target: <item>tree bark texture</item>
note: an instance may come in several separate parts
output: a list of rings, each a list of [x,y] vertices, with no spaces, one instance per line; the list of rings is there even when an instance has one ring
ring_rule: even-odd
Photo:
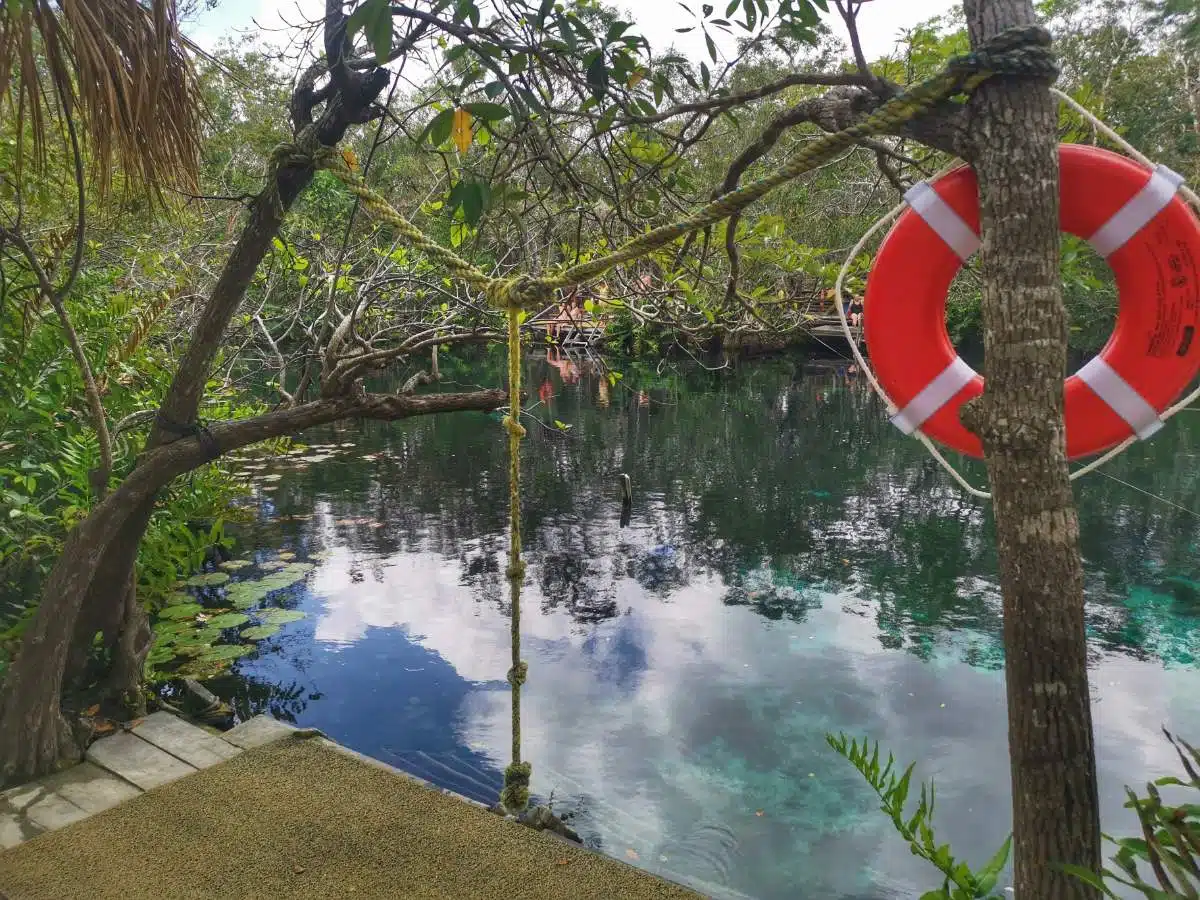
[[[1099,896],[1090,886],[1057,870],[1056,863],[1071,863],[1097,871],[1101,860],[1096,772],[1086,654],[1082,563],[1079,548],[1079,528],[1066,458],[1063,384],[1066,373],[1068,322],[1060,287],[1059,177],[1056,144],[1057,106],[1042,80],[998,77],[983,85],[971,102],[975,167],[981,193],[984,340],[986,385],[983,397],[963,411],[963,422],[982,439],[993,498],[1003,605],[1014,838],[1014,891],[1021,900],[1067,900]],[[1007,28],[1036,23],[1032,0],[963,0],[972,41],[975,46]]]

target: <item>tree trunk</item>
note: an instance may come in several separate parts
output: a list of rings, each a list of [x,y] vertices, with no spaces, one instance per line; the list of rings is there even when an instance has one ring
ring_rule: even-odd
[[[986,385],[984,396],[964,410],[963,421],[982,439],[993,498],[1002,590],[1013,808],[1015,895],[1023,900],[1063,900],[1098,897],[1094,889],[1056,870],[1056,863],[1071,863],[1096,871],[1101,863],[1098,800],[1086,653],[1082,567],[1077,513],[1068,476],[1063,405],[1068,323],[1059,281],[1060,250],[1056,106],[1044,83],[1026,78],[1001,78],[987,82],[972,99],[974,160],[981,193],[984,340]],[[1008,28],[1036,23],[1032,0],[964,0],[971,38],[975,45]]]

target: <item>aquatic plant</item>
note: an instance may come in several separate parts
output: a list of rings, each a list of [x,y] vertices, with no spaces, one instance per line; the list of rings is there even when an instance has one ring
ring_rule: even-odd
[[[227,609],[207,609],[184,592],[172,596],[178,602],[160,611],[154,626],[155,642],[146,660],[146,677],[149,682],[162,681],[176,675],[201,679],[213,677],[225,671],[231,662],[253,651],[255,642],[277,634],[282,625],[304,617],[304,612],[270,607],[248,611],[272,592],[293,585],[314,567],[309,563],[290,563],[280,570],[258,579],[233,582],[225,591],[225,602],[243,611],[234,612]],[[238,637],[247,643],[221,643],[227,632],[240,627]],[[229,575],[217,572],[228,581]]]

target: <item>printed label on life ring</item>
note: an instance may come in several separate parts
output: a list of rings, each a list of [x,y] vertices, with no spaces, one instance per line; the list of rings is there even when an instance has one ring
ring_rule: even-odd
[[[1153,256],[1157,278],[1155,293],[1157,300],[1157,315],[1153,332],[1149,335],[1146,350],[1147,355],[1156,358],[1185,355],[1191,341],[1190,335],[1185,334],[1185,323],[1194,317],[1197,301],[1198,282],[1195,258],[1186,243],[1178,240],[1168,233],[1165,225],[1157,223],[1147,243],[1147,248]]]
[[[1068,458],[1076,459],[1105,451],[1133,434],[1146,439],[1161,427],[1161,415],[1200,372],[1200,222],[1175,191],[1182,179],[1164,166],[1151,170],[1110,151],[1084,145],[1060,145],[1060,221],[1062,229],[1088,242],[1112,267],[1121,298],[1113,336],[1097,357],[1063,384]],[[878,251],[868,282],[865,303],[865,338],[878,380],[896,411],[892,422],[905,433],[916,429],[943,444],[970,456],[982,456],[982,442],[960,422],[961,406],[984,391],[984,378],[959,365],[945,325],[945,300],[956,273],[978,247],[980,213],[978,183],[972,170],[964,166],[907,193],[910,208],[900,216]]]

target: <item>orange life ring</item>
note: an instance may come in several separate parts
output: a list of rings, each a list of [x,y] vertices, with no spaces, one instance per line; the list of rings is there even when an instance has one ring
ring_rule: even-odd
[[[1061,229],[1086,240],[1111,265],[1120,297],[1115,331],[1099,355],[1064,382],[1067,452],[1071,460],[1101,452],[1135,434],[1145,439],[1163,426],[1158,414],[1175,401],[1200,370],[1200,341],[1195,339],[1200,320],[1200,223],[1175,193],[1183,178],[1163,166],[1149,173],[1143,166],[1109,151],[1082,145],[1060,145]],[[904,197],[909,204],[883,242],[869,276],[865,299],[865,339],[879,382],[898,411],[891,421],[907,434],[919,428],[930,437],[969,456],[982,456],[980,440],[959,422],[961,404],[983,393],[983,379],[955,353],[945,326],[945,305],[950,286],[961,265],[979,246],[978,184],[973,169],[963,166],[930,183],[918,184]]]

